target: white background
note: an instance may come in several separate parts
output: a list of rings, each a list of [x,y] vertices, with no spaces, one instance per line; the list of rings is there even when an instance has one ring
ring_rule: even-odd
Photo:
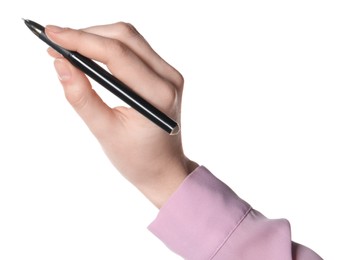
[[[180,71],[185,77],[185,90],[183,103],[182,128],[185,151],[190,158],[207,167],[253,206],[270,218],[286,218],[291,222],[293,239],[314,249],[325,259],[339,259],[337,235],[339,231],[338,219],[339,127],[339,10],[337,1],[290,0],[282,1],[166,1],[69,1],[13,0],[1,5],[0,155],[0,260],[25,259],[73,259],[181,259],[172,253],[145,228],[158,213],[154,207],[115,171],[86,127],[65,100],[50,58],[46,53],[47,46],[36,38],[25,26],[21,17],[34,20],[44,25],[49,24],[78,28],[121,21],[130,22],[139,30],[159,54]],[[106,102],[115,106],[119,101],[100,87],[95,86]]]

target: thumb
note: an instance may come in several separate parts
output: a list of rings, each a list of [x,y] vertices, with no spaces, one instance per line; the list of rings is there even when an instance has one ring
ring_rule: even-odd
[[[113,110],[105,104],[93,89],[87,77],[80,71],[73,66],[64,58],[58,58],[53,62],[60,81],[64,90],[65,96],[68,101],[96,136],[104,134],[102,132],[109,123],[111,124],[114,117]]]

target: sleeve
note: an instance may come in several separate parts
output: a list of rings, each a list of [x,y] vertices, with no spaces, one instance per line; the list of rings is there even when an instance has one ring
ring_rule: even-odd
[[[291,241],[290,223],[284,219],[268,219],[256,210],[252,209],[250,205],[241,199],[226,185],[209,172],[204,166],[200,166],[189,175],[177,190],[160,210],[156,218],[148,227],[151,232],[164,242],[169,249],[188,260],[226,260],[248,260],[252,259],[271,260],[322,260],[319,256],[308,248]]]

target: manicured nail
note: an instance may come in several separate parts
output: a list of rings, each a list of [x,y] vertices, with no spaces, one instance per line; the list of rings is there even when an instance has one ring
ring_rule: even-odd
[[[71,77],[71,73],[70,69],[68,65],[64,59],[55,59],[54,64],[56,71],[58,75],[59,80],[61,81],[65,81],[70,79]]]
[[[45,29],[49,31],[54,33],[58,33],[64,31],[65,28],[60,27],[52,25],[47,25]]]

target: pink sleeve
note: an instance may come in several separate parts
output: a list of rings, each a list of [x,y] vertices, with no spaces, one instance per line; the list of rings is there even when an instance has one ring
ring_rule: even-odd
[[[178,189],[161,209],[157,217],[149,226],[149,230],[159,238],[173,251],[187,260],[222,260],[248,260],[252,259],[269,260],[322,260],[319,256],[311,250],[301,245],[292,242],[291,238],[289,222],[283,218],[274,220],[268,219],[252,208],[249,204],[242,200],[226,185],[215,177],[205,167],[201,166],[190,174]]]

